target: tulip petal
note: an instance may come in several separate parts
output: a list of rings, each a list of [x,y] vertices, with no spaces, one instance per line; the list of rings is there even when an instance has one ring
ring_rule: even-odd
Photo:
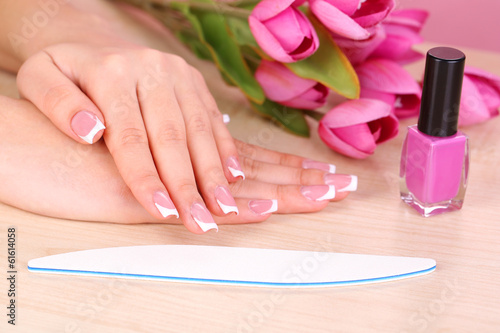
[[[269,19],[275,16],[291,6],[296,0],[262,0],[256,5],[252,11],[251,15],[255,17],[258,21],[264,21]]]
[[[466,126],[486,121],[492,117],[488,108],[484,102],[480,93],[473,81],[466,75],[463,79],[461,100],[460,104],[459,121],[459,126]]]
[[[390,116],[392,107],[386,103],[373,99],[361,98],[363,99],[349,100],[333,108],[322,118],[321,122],[330,128],[340,128],[365,123],[381,118]]]
[[[500,77],[488,72],[481,69],[469,66],[465,66],[464,73],[468,76],[472,76],[478,79],[485,81],[490,85],[500,94]]]
[[[292,107],[301,109],[314,110],[322,106],[326,103],[326,98],[328,95],[329,90],[323,85],[318,82],[314,87],[308,90],[302,94],[296,97],[286,101],[280,102],[281,104]]]
[[[351,16],[359,9],[360,1],[361,0],[324,0],[341,11],[347,15]]]
[[[383,59],[371,59],[356,67],[356,71],[362,87],[374,90],[397,94],[413,94],[420,95],[421,89],[419,85],[407,71],[394,61]]]
[[[287,63],[289,62],[293,62],[294,60],[283,48],[278,41],[261,22],[252,16],[248,18],[251,31],[260,47],[271,57],[276,60]]]
[[[311,10],[318,19],[331,31],[341,36],[357,40],[367,39],[370,35],[369,32],[357,23],[349,16],[334,6],[323,0],[310,0],[309,3]]]
[[[355,12],[351,17],[362,27],[371,27],[385,19],[394,7],[395,5],[394,0],[369,0],[371,1],[366,1],[361,5],[360,9]]]
[[[298,16],[302,13],[295,13],[299,10],[289,7],[277,15],[263,22],[264,24],[275,37],[286,52],[289,53],[294,52],[301,44],[305,37],[310,37],[311,32],[304,28],[298,21]],[[280,32],[285,31],[287,33],[273,33],[275,31]]]
[[[370,37],[364,40],[354,40],[346,38],[340,37],[334,38],[337,44],[348,58],[352,65],[356,65],[363,62],[383,43],[386,38],[386,34],[383,28],[380,25],[374,28]]]
[[[418,9],[403,9],[401,10],[395,10],[384,20],[384,24],[388,23],[406,26],[415,30],[413,31],[419,32],[423,26],[429,15],[429,11]]]
[[[281,102],[289,100],[304,93],[316,85],[317,81],[302,78],[296,75],[283,65],[277,62],[262,60],[255,74],[256,79],[262,87],[267,97],[271,100]]]
[[[368,152],[360,151],[345,142],[341,139],[333,132],[326,126],[320,122],[318,129],[319,136],[325,144],[333,150],[344,155],[354,158],[361,159],[365,158],[371,155],[374,151]],[[366,124],[362,124],[367,128],[368,128]]]

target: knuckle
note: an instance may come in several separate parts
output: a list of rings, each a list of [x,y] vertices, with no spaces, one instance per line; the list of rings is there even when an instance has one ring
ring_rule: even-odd
[[[256,177],[259,173],[262,165],[255,160],[251,158],[244,157],[240,157],[244,166],[244,171],[248,178],[256,178]]]
[[[189,179],[181,179],[177,185],[175,186],[176,190],[176,193],[185,193],[198,196],[199,195],[197,187],[193,181]]]
[[[197,113],[190,117],[190,118],[187,123],[187,127],[189,131],[189,133],[195,135],[200,134],[204,135],[205,134],[211,133],[211,127],[207,120],[206,119],[201,113]]]
[[[128,127],[121,131],[119,135],[119,146],[140,145],[148,145],[148,141],[146,132],[144,130],[133,127]]]
[[[171,122],[167,122],[161,126],[156,138],[157,143],[161,145],[169,145],[173,143],[181,143],[186,141],[186,137],[184,128],[178,124]]]
[[[293,162],[293,157],[291,155],[285,154],[281,154],[281,156],[279,158],[279,164],[284,166],[289,165]]]
[[[129,185],[132,190],[132,191],[136,190],[141,193],[145,191],[145,189],[149,188],[149,184],[153,183],[154,182],[159,182],[159,178],[157,174],[155,172],[147,171],[142,171],[144,172],[138,174],[132,175],[130,182],[129,180]]]
[[[257,155],[257,149],[255,146],[248,144],[242,142],[238,140],[235,140],[235,144],[237,148],[238,154],[242,155],[247,156],[250,158],[255,158]]]
[[[42,108],[47,112],[49,116],[53,115],[58,112],[59,106],[70,98],[71,98],[73,90],[69,84],[62,84],[50,87],[45,93],[43,97]]]
[[[121,76],[125,75],[129,67],[129,63],[127,55],[116,53],[112,53],[104,56],[101,60],[101,64],[103,67],[105,74],[106,75]],[[99,74],[102,75],[102,73]]]

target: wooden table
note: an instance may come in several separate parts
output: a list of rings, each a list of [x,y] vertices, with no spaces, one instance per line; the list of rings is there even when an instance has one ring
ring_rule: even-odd
[[[337,164],[338,173],[350,173],[359,175],[359,190],[340,203],[333,203],[321,212],[312,214],[272,216],[266,223],[220,227],[220,232],[197,236],[178,225],[122,225],[68,221],[40,216],[0,204],[0,266],[3,274],[0,280],[1,332],[10,332],[241,332],[497,332],[500,325],[500,217],[499,202],[500,174],[497,169],[500,164],[500,118],[466,129],[471,141],[472,162],[468,190],[464,207],[461,211],[423,219],[399,200],[398,183],[400,149],[407,125],[414,123],[415,119],[403,121],[397,138],[380,146],[372,157],[360,161],[347,158],[330,151],[319,139],[314,129],[311,139],[300,138],[286,133],[252,113],[240,92],[224,85],[213,66],[187,56],[206,76],[222,111],[231,115],[230,129],[240,140]],[[305,290],[281,290],[231,286],[211,286],[176,283],[35,274],[27,271],[27,260],[43,256],[85,249],[148,244],[193,244],[324,251],[388,255],[414,256],[434,258],[438,264],[436,272],[422,277],[373,285]],[[7,325],[7,230],[10,225],[16,228],[17,260],[17,326]],[[500,55],[466,49],[469,63],[500,75]],[[13,76],[1,73],[0,88],[4,94],[16,96]],[[409,67],[416,78],[423,72],[423,61]],[[427,44],[419,48],[425,50],[431,46]]]

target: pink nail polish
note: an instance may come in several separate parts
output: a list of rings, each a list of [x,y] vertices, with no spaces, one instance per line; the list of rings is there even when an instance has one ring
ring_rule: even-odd
[[[238,160],[236,157],[229,157],[227,160],[226,165],[230,172],[235,178],[240,177],[245,180],[245,176]]]
[[[316,201],[329,200],[335,198],[335,186],[331,185],[313,185],[311,186],[303,186],[301,187],[301,191],[302,195],[308,199]]]
[[[302,162],[302,168],[307,169],[317,169],[329,172],[330,173],[335,173],[336,169],[335,165],[325,163],[307,159]]]
[[[74,115],[71,121],[71,127],[75,134],[76,134],[85,141],[90,144],[92,144],[95,137],[99,131],[105,129],[105,127],[96,115],[88,111],[80,111]]]
[[[460,50],[444,47],[430,49],[427,55],[421,105],[418,125],[410,126],[403,146],[400,175],[400,192],[402,200],[414,208],[423,216],[430,216],[460,209],[463,204],[467,182],[469,164],[468,139],[465,134],[457,130],[462,83],[465,61],[465,56]]]
[[[216,231],[218,231],[218,227],[213,218],[211,214],[205,206],[199,203],[194,203],[191,207],[191,215],[192,217],[202,230],[205,232],[212,229],[216,229]]]
[[[169,216],[175,216],[179,219],[179,215],[178,212],[173,203],[167,194],[163,191],[158,191],[154,193],[153,198],[155,205],[163,217],[165,218]]]
[[[249,209],[253,212],[259,215],[263,215],[275,212],[278,210],[278,204],[277,200],[274,199],[270,200],[263,199],[261,200],[253,200],[249,201]]]
[[[233,197],[228,189],[222,186],[218,186],[215,190],[215,197],[217,202],[219,206],[225,214],[230,214],[228,213],[235,212],[237,216],[239,213],[237,206]]]
[[[333,185],[336,187],[336,191],[339,192],[356,191],[357,189],[358,180],[357,176],[353,175],[335,174],[326,174],[324,177],[325,185]]]

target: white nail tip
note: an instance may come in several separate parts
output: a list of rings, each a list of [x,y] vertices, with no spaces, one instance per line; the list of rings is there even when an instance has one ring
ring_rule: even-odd
[[[215,229],[218,233],[218,225],[215,223],[206,223],[202,221],[198,220],[199,219],[192,217],[202,230],[203,232],[207,232],[208,230]]]
[[[169,216],[175,216],[178,218],[179,218],[179,214],[177,210],[175,209],[170,209],[162,206],[156,203],[155,204],[155,205],[163,217],[165,218]]]
[[[235,206],[226,205],[221,202],[218,200],[216,200],[219,206],[225,214],[230,214],[228,213],[234,212],[238,215],[239,213],[238,208]]]
[[[230,116],[228,114],[224,114],[222,115],[224,124],[228,124],[230,121]]]
[[[238,177],[242,177],[243,181],[245,178],[245,177],[244,173],[240,170],[235,169],[231,167],[228,167],[228,168],[230,172],[233,176],[233,177],[237,178]]]
[[[318,201],[334,199],[335,197],[336,191],[335,186],[331,185],[328,185],[329,189],[327,193],[326,193],[322,196],[314,200]]]
[[[338,192],[344,192],[348,191],[350,192],[355,191],[357,190],[358,182],[358,177],[354,175],[351,175],[351,183],[346,187],[338,190]]]
[[[329,168],[328,172],[331,173],[335,173],[336,171],[336,166],[331,164],[329,164]]]
[[[104,129],[106,128],[98,118],[96,116],[96,124],[86,136],[80,136],[83,140],[90,144],[92,144],[95,136],[99,131]]]
[[[263,215],[275,212],[278,210],[278,201],[275,199],[270,200],[272,201],[272,206],[266,211],[260,214],[262,214]]]

